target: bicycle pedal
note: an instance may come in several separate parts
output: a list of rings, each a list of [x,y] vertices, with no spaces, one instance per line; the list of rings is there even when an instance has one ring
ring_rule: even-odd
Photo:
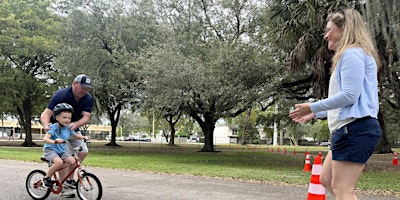
[[[61,197],[68,198],[75,198],[75,194],[60,194]]]

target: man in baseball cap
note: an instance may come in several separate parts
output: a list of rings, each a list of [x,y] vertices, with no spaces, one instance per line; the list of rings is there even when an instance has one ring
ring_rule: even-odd
[[[74,82],[80,83],[82,87],[86,87],[90,88],[92,87],[91,84],[91,79],[87,76],[85,74],[81,74],[77,76],[76,77],[74,80]]]
[[[74,110],[71,120],[71,123],[69,124],[70,130],[74,130],[78,134],[82,135],[80,128],[85,125],[89,123],[91,116],[92,109],[94,104],[94,99],[89,91],[92,86],[91,84],[91,80],[86,74],[81,74],[76,76],[71,86],[59,90],[54,93],[50,101],[45,109],[41,115],[41,122],[46,132],[50,130],[50,126],[52,122],[53,110],[56,105],[60,103],[66,103],[72,106]],[[69,187],[74,186],[73,179],[73,175],[71,175],[70,180],[67,180],[64,184],[65,188],[63,190],[60,195],[67,198],[71,198],[75,195],[73,190]],[[81,150],[78,153],[79,158],[80,158],[82,162],[88,153],[88,149],[84,142]],[[80,141],[70,137],[69,141],[72,147],[74,148],[80,145]],[[66,170],[60,172],[60,176],[63,178],[67,176]]]

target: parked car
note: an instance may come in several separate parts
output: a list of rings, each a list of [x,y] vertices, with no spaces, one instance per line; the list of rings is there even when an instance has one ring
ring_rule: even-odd
[[[129,135],[129,141],[139,141],[139,136],[135,135]]]
[[[111,139],[110,135],[106,135],[105,138],[105,140],[109,140],[107,141],[111,140]]]
[[[140,141],[149,142],[151,142],[151,139],[149,138],[140,138]]]
[[[120,137],[116,137],[116,140],[119,141],[127,141],[130,139],[127,137],[122,136]]]
[[[0,131],[0,137],[8,137],[8,133],[6,132],[4,132]]]
[[[199,139],[196,137],[191,137],[186,141],[189,142],[199,142]]]
[[[331,142],[327,141],[329,142],[322,142],[318,145],[321,146],[330,146],[331,144]]]
[[[144,137],[140,137],[136,135],[130,135],[129,137],[129,141],[140,141],[151,142],[151,139],[149,138]]]

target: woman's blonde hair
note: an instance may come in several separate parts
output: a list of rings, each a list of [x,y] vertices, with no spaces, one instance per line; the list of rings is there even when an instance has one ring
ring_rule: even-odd
[[[339,60],[345,50],[352,47],[359,47],[363,49],[368,55],[372,55],[374,57],[378,67],[380,63],[378,55],[373,41],[365,22],[362,17],[360,13],[354,9],[346,9],[333,13],[329,14],[326,21],[330,21],[343,30],[342,37],[339,42],[334,56],[332,61],[332,65],[331,72],[334,71]]]

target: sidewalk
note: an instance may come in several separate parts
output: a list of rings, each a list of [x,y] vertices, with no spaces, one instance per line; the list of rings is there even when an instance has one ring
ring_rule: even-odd
[[[196,200],[198,199],[205,200],[301,200],[307,198],[308,190],[308,186],[300,187],[293,187],[278,185],[272,185],[259,182],[244,181],[229,179],[204,177],[200,177],[187,175],[177,175],[161,174],[146,172],[142,172],[127,170],[117,170],[101,168],[95,168],[88,166],[87,170],[97,176],[103,184],[103,199],[112,200],[130,200],[134,199],[141,200]],[[47,165],[43,163],[26,162],[6,160],[0,160],[0,176],[2,180],[8,180],[1,183],[0,192],[2,195],[2,199],[30,199],[28,194],[25,189],[25,179],[29,172],[35,169],[41,169],[47,172]],[[392,197],[383,197],[371,195],[363,195],[358,195],[359,200],[394,200],[400,198]],[[49,199],[63,199],[57,195],[51,194]],[[327,200],[333,200],[332,195],[327,195]]]

